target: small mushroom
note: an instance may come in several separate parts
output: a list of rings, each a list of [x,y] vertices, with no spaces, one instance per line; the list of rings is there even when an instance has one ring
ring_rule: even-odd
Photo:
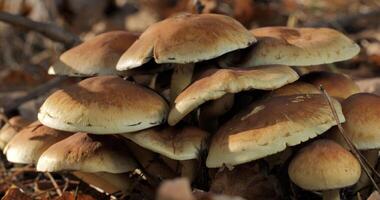
[[[112,31],[98,35],[93,38],[86,41],[79,45],[68,50],[62,54],[59,58],[49,69],[48,73],[54,75],[61,75],[85,77],[97,75],[115,75],[122,74],[116,70],[116,65],[118,60],[121,56],[132,44],[138,37],[137,35],[124,31]]]
[[[72,135],[71,133],[55,130],[41,124],[41,123],[37,121],[27,126],[23,129],[11,139],[4,149],[7,159],[11,162],[25,164],[36,164],[41,154],[48,148],[55,143],[68,137]]]
[[[67,170],[73,170],[87,172],[99,172],[122,173],[131,171],[137,168],[137,165],[128,153],[128,149],[123,140],[113,135],[97,135],[80,132],[56,143],[48,148],[40,157],[37,163],[37,171],[52,172]]]
[[[37,117],[41,123],[55,129],[73,132],[87,132],[95,134],[110,134],[132,132],[159,125],[166,120],[168,111],[168,106],[165,100],[153,91],[128,81],[124,81],[123,79],[116,76],[100,76],[86,79],[78,83],[57,91],[48,97],[41,107]]]
[[[206,163],[207,167],[212,168],[220,167],[224,165],[231,166],[249,162],[255,160],[283,151],[288,146],[294,146],[317,136],[323,133],[336,124],[336,123],[328,103],[322,94],[301,94],[299,95],[283,96],[266,99],[255,102],[221,126],[217,132],[213,135]],[[338,115],[340,122],[344,122],[344,119],[339,102],[333,99],[333,105]]]
[[[355,157],[348,151],[336,143],[330,140],[321,139],[316,141],[305,147],[299,152],[297,154],[290,163],[288,170],[290,178],[295,184],[304,189],[313,191],[318,190],[323,190],[323,200],[339,200],[340,198],[339,189],[353,185],[358,181],[361,173],[361,168],[359,163]]]
[[[16,116],[11,118],[10,118],[7,124],[4,125],[0,130],[0,149],[4,149],[6,145],[20,130],[29,124],[31,122],[25,119],[20,116]]]

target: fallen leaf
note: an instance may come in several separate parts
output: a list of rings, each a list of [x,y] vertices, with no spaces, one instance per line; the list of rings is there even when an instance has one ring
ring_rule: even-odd
[[[16,187],[12,187],[8,189],[6,193],[3,197],[2,200],[32,200],[32,198],[28,196],[18,188]]]

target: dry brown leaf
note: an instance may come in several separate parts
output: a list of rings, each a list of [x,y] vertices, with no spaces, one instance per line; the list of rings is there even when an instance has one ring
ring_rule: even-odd
[[[12,187],[8,189],[6,193],[3,197],[2,200],[32,200],[32,198],[28,196],[18,188],[16,187]]]
[[[367,200],[380,200],[380,194],[376,191],[372,192],[372,193],[368,198]]]
[[[75,195],[75,193],[71,192],[64,192],[62,196],[56,198],[55,200],[94,200],[96,199],[92,197],[92,196],[84,194],[77,194],[77,198]]]

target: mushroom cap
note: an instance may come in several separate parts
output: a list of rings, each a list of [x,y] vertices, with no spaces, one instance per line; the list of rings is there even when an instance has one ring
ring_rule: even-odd
[[[317,136],[336,124],[334,117],[326,99],[320,94],[303,94],[297,95],[275,97],[255,102],[224,124],[219,129],[212,139],[206,164],[210,168],[220,167],[224,164],[229,165],[237,165],[259,159],[276,153],[284,150],[288,146],[294,146]],[[340,121],[344,123],[344,119],[339,102],[334,99],[331,99]]]
[[[312,84],[301,81],[297,81],[292,83],[291,83],[284,86],[280,88],[274,90],[268,95],[271,97],[280,96],[284,96],[302,94],[321,94],[321,91],[316,87]]]
[[[202,144],[207,139],[208,133],[196,127],[191,126],[187,126],[182,128],[169,127],[159,128],[153,128],[145,130],[135,133],[127,133],[122,135],[131,140],[135,143],[143,147],[152,151],[163,155],[169,158],[176,160],[188,160],[197,158]]]
[[[251,30],[251,31],[258,41],[256,45],[250,51],[246,61],[242,65],[246,67],[277,64],[294,66],[315,65],[330,63],[346,60],[351,58],[358,54],[360,50],[360,47],[350,39],[341,33],[335,30],[327,28],[299,28],[277,27],[266,27]]]
[[[132,132],[158,125],[165,121],[169,107],[163,98],[151,90],[138,85],[115,76],[101,76],[86,79],[76,84],[57,91],[48,97],[41,107],[37,118],[45,125],[55,129],[73,132],[87,132],[97,134],[106,134]]]
[[[295,184],[304,189],[309,190],[322,190],[337,189],[353,185],[358,181],[361,174],[361,168],[359,163],[355,157],[350,152],[331,140],[322,139],[316,141],[305,147],[294,157],[289,166],[288,171],[290,178]]]
[[[257,41],[252,34],[242,26],[239,22],[232,18],[224,15],[212,14],[188,14],[186,13],[171,17],[150,26],[140,37],[121,57],[117,65],[117,70],[126,70],[138,67],[147,62],[154,57],[156,63],[192,63],[212,59],[228,52],[247,47]]]
[[[129,156],[128,151],[129,151],[124,141],[120,138],[118,138],[113,135],[97,135],[79,132],[51,146],[41,155],[36,167],[38,171],[44,171],[53,172],[65,170],[77,170],[85,172],[100,172],[121,173],[128,172],[135,169],[137,165],[133,159]]]
[[[26,164],[33,164],[37,162],[41,154],[49,147],[55,143],[71,135],[71,133],[55,130],[41,124],[40,122],[36,121],[24,128],[9,141],[4,150],[7,158],[10,162]]]
[[[31,122],[25,119],[20,116],[16,116],[11,118],[10,118],[7,124],[4,125],[0,130],[0,149],[4,149],[4,148],[9,141],[23,128],[29,124]]]
[[[124,192],[131,188],[132,182],[130,178],[128,173],[115,174],[111,173],[104,172],[92,173],[77,171],[72,172],[72,175],[73,174],[84,182],[90,185],[91,186],[101,190],[107,193],[112,194],[117,192],[120,191]]]
[[[121,73],[116,70],[116,64],[123,53],[132,45],[134,41],[138,39],[137,35],[124,31],[112,31],[98,35],[86,41],[79,45],[68,50],[62,54],[59,58],[49,69],[48,73],[54,75],[58,75],[77,76],[82,77],[98,75],[116,75]]]
[[[174,105],[169,113],[168,122],[170,125],[174,125],[189,113],[207,101],[214,100],[220,98],[224,95],[230,93],[236,93],[247,90],[255,89],[270,90],[279,88],[289,83],[296,81],[299,77],[295,71],[289,67],[285,66],[266,66],[266,67],[251,69],[243,69],[239,68],[233,69],[219,69],[209,76],[207,76],[196,81],[189,86],[181,93],[178,96],[175,100]]]
[[[301,77],[302,81],[308,82],[318,87],[322,84],[324,88],[329,95],[341,101],[352,95],[360,92],[359,86],[348,76],[344,74],[328,72],[324,71],[321,71],[317,72],[312,72],[308,74]]]
[[[359,93],[351,96],[342,102],[342,107],[343,113],[347,121],[342,125],[345,131],[346,136],[350,138],[357,148],[361,150],[378,149],[380,148],[380,96],[374,94],[366,93]],[[343,138],[338,131],[340,130],[334,129],[332,137],[339,143],[343,145],[346,143]]]

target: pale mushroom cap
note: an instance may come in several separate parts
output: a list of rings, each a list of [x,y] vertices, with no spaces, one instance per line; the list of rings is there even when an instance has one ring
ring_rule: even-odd
[[[248,67],[277,64],[296,66],[312,65],[316,65],[336,62],[350,59],[359,53],[360,47],[350,39],[341,33],[335,30],[327,28],[299,28],[277,27],[267,27],[250,30],[258,40],[257,44],[250,51],[246,61],[242,65]]]
[[[335,73],[329,72],[322,71],[318,72],[312,72],[306,75],[302,76],[302,78],[301,79],[314,85],[318,88],[322,84],[324,88],[329,95],[341,101],[352,95],[360,92],[359,86],[348,76],[344,74]]]
[[[317,140],[301,150],[290,163],[288,170],[290,178],[295,184],[304,189],[309,190],[322,190],[337,189],[353,185],[358,181],[361,174],[361,168],[359,163],[355,157],[348,151],[336,143],[330,140]]]
[[[29,124],[31,122],[25,119],[20,116],[16,116],[11,118],[10,118],[7,124],[4,125],[0,130],[0,149],[4,149],[5,145],[23,128]]]
[[[380,96],[374,94],[366,93],[359,93],[351,96],[342,102],[342,107],[343,113],[347,121],[342,125],[345,131],[345,133],[351,140],[359,150],[379,149],[380,147]],[[346,144],[343,138],[337,131],[339,130],[334,130],[332,137],[342,144]]]
[[[291,83],[284,86],[280,88],[274,90],[268,95],[271,97],[280,96],[284,96],[300,94],[321,94],[321,91],[316,87],[312,84],[301,81],[297,81],[292,83]]]
[[[42,153],[49,147],[55,143],[71,135],[71,133],[55,130],[41,124],[40,122],[36,121],[23,129],[9,141],[4,150],[7,158],[10,162],[26,164],[32,164],[36,163]]]
[[[168,109],[168,105],[162,97],[148,89],[115,76],[101,76],[86,79],[76,84],[57,91],[48,97],[40,109],[38,115],[38,119],[45,125],[60,130],[75,132],[88,132],[96,134],[106,134],[132,132],[140,130],[161,124],[166,120]]]
[[[123,140],[112,135],[96,135],[79,132],[51,146],[43,153],[38,161],[37,166],[37,171],[44,171],[53,172],[65,170],[77,170],[85,172],[100,172],[121,173],[128,172],[136,168],[136,163],[130,156],[128,153],[128,148]]]
[[[219,98],[228,93],[237,93],[242,91],[255,89],[270,90],[279,88],[289,83],[296,81],[299,77],[296,72],[289,67],[285,66],[269,66],[255,69],[220,69],[209,76],[197,80],[184,90],[175,100],[174,106],[172,107],[168,118],[168,123],[173,126],[189,113],[207,101],[214,100]]]
[[[208,135],[206,132],[198,128],[190,126],[188,126],[181,128],[170,127],[158,128],[153,128],[145,130],[135,133],[127,133],[122,135],[131,140],[137,144],[145,148],[163,155],[169,158],[176,160],[185,160],[196,159],[201,148],[202,143],[205,142]]]
[[[259,159],[276,153],[284,150],[288,146],[294,146],[317,136],[337,124],[327,101],[323,95],[315,94],[308,94],[306,95],[296,95],[275,97],[255,102],[246,109],[235,116],[221,127],[213,137],[211,143],[206,165],[211,168],[220,167],[224,164],[229,165],[237,165]],[[337,112],[340,122],[344,122],[344,117],[339,102],[332,98],[333,105]]]
[[[72,172],[72,175],[73,174],[80,179],[91,186],[101,190],[107,193],[112,194],[117,192],[120,191],[124,192],[131,188],[132,184],[132,181],[127,173],[116,174],[104,172],[92,173],[77,171]]]
[[[124,31],[113,31],[111,32],[103,33],[65,52],[58,58],[60,59],[50,67],[48,73],[50,74],[57,75],[78,76],[82,77],[98,75],[116,75],[121,73],[116,70],[116,64],[121,56],[133,43],[138,37],[137,35]]]
[[[254,43],[256,40],[252,34],[242,26],[239,22],[232,18],[227,16],[215,14],[180,14],[157,23],[150,26],[140,37],[121,57],[117,65],[117,70],[125,70],[138,67],[147,62],[154,57],[156,63],[192,63],[210,59],[217,57],[228,52],[247,47]]]

